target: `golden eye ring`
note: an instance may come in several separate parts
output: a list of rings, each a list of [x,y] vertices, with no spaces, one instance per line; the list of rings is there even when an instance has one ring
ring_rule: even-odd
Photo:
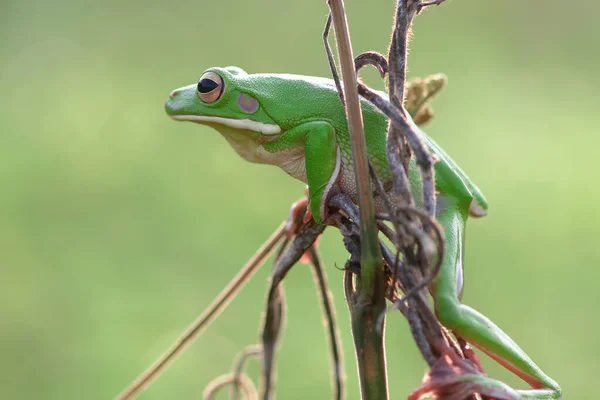
[[[221,96],[224,90],[224,83],[222,77],[218,74],[212,71],[208,71],[203,74],[200,79],[198,83],[197,89],[199,98],[205,103],[209,104],[217,101]]]

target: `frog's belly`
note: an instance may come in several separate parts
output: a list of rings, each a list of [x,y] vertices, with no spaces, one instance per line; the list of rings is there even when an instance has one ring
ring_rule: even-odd
[[[342,164],[340,174],[338,181],[339,186],[342,192],[350,196],[355,203],[357,200],[357,189],[355,176],[354,169],[352,165],[347,165]]]
[[[357,203],[357,189],[355,176],[353,167],[352,166],[344,168],[343,164],[342,166],[340,176],[338,184],[342,192],[343,192],[350,196],[354,203]],[[384,204],[381,198],[377,194],[372,184],[374,199],[375,212],[380,213],[385,212]]]

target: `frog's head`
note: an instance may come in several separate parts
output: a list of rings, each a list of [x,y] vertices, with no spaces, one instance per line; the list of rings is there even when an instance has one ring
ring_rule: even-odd
[[[194,122],[228,130],[250,131],[267,136],[281,134],[281,127],[267,115],[249,89],[244,86],[244,77],[248,76],[246,72],[236,67],[227,67],[225,68],[210,68],[203,73],[198,83],[174,90],[164,106],[168,115],[177,120]]]

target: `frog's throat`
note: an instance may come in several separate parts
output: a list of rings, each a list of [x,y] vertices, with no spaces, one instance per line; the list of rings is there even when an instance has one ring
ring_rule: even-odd
[[[171,117],[176,120],[203,123],[209,122],[221,124],[235,129],[255,131],[267,135],[276,135],[281,133],[281,127],[275,124],[271,124],[255,121],[248,119],[236,119],[212,116],[194,115],[172,115]]]

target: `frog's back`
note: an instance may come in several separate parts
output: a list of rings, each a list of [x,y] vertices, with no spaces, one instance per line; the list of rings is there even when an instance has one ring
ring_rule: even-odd
[[[344,110],[338,95],[334,80],[326,78],[289,74],[251,74],[239,77],[240,87],[245,88],[258,99],[265,112],[279,124],[283,131],[287,130],[301,123],[311,121],[328,121],[338,130],[343,130],[347,132],[347,128]],[[375,112],[375,108],[366,102],[373,112]]]
[[[342,179],[342,186],[351,196],[355,194],[354,172],[350,139],[344,110],[333,79],[289,74],[251,74],[243,77],[244,83],[260,101],[262,107],[281,127],[283,131],[304,122],[315,121],[328,121],[334,126],[341,152],[343,174]],[[483,194],[458,165],[436,142],[418,128],[418,133],[438,161],[435,165],[437,190],[452,196],[469,196],[474,198],[476,207],[471,210],[472,215],[485,215],[488,206]],[[387,184],[392,180],[386,154],[386,141],[388,118],[369,102],[361,98],[366,142],[370,161],[381,179]],[[413,159],[410,175],[411,181],[420,178]],[[377,93],[387,99],[387,95],[381,91]],[[289,97],[293,92],[293,98]]]
[[[351,146],[344,109],[338,95],[335,83],[332,79],[308,76],[285,74],[255,74],[244,77],[244,85],[251,88],[267,114],[277,122],[281,127],[285,131],[303,122],[316,121],[327,121],[334,126],[338,143],[340,147],[342,160],[342,167],[347,170],[348,180],[353,179],[353,172]],[[370,103],[365,100],[361,99],[365,129],[365,135],[369,156],[376,170],[381,174],[382,178],[387,180],[390,176],[385,154],[387,125],[387,117],[380,112]],[[270,110],[277,110],[277,115],[272,114]],[[289,97],[293,92],[293,98]]]
[[[487,215],[488,205],[487,201],[481,191],[466,174],[458,164],[430,137],[420,130],[422,139],[437,159],[435,166],[436,178],[436,187],[441,193],[460,198],[464,198],[469,201],[468,207],[468,211],[471,216],[480,217]]]

